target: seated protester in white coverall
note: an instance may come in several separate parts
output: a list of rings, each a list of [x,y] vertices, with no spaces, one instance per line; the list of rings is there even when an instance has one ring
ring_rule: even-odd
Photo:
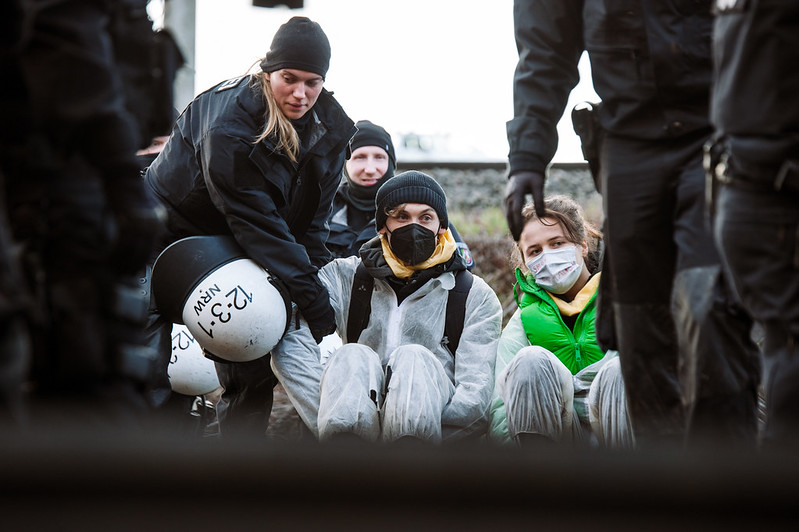
[[[522,446],[529,443],[551,440],[631,449],[633,443],[618,355],[615,351],[604,352],[597,343],[595,328],[596,304],[599,282],[597,247],[602,237],[601,233],[585,220],[579,205],[567,196],[553,196],[545,200],[546,216],[539,219],[531,202],[523,211],[524,226],[517,244],[525,270],[517,267],[514,293],[518,307],[502,332],[497,354],[495,391],[492,403],[490,436],[493,441],[512,442]]]
[[[385,182],[376,195],[376,226],[379,234],[360,249],[360,257],[338,258],[321,268],[318,276],[330,293],[338,332],[345,344],[331,354],[323,367],[319,360],[319,349],[300,316],[298,328],[293,325],[273,352],[272,367],[304,422],[323,442],[341,434],[355,435],[366,441],[393,441],[407,437],[432,442],[450,441],[483,434],[487,431],[497,345],[502,325],[502,309],[496,294],[483,280],[467,271],[448,226],[445,192],[432,177],[417,171],[406,171]],[[368,321],[357,339],[347,337],[351,295],[356,269],[362,262],[373,281]],[[456,276],[473,278],[466,297],[460,342],[452,354],[444,333],[448,295],[456,284]]]

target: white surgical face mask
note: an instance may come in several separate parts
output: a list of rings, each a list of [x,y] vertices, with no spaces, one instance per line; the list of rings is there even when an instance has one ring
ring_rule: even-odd
[[[529,260],[526,264],[539,286],[554,294],[563,294],[569,291],[574,285],[579,277],[583,266],[576,261],[576,245],[568,245],[552,250],[545,250]]]

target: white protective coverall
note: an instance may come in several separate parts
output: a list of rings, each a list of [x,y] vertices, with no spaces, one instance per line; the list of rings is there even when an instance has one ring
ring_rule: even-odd
[[[447,271],[427,281],[398,305],[395,292],[383,278],[391,272],[385,263],[366,267],[375,278],[369,322],[356,343],[347,344],[346,332],[351,290],[359,256],[333,260],[320,270],[319,278],[329,291],[336,318],[337,330],[345,345],[332,353],[324,366],[320,362],[320,351],[301,316],[296,316],[290,329],[272,353],[272,367],[302,420],[322,441],[341,431],[354,433],[368,441],[392,441],[407,435],[434,442],[484,434],[487,428],[489,408],[493,389],[496,352],[502,324],[502,309],[496,294],[481,278],[475,275],[466,302],[464,326],[458,349],[454,356],[442,342],[448,293],[455,285],[454,273]]]
[[[633,448],[633,436],[627,411],[625,391],[617,352],[611,350],[601,359],[587,366],[573,375],[553,353],[540,346],[531,346],[517,310],[504,328],[498,348],[496,371],[497,375],[491,414],[491,436],[494,441],[511,442],[521,431],[541,434],[555,441],[589,441],[604,447]]]

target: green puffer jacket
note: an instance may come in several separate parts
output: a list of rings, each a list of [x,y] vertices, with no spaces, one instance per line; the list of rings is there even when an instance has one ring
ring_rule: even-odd
[[[552,297],[535,283],[531,273],[526,276],[516,269],[517,284],[515,290],[517,302],[519,309],[515,312],[502,332],[499,343],[495,368],[495,380],[510,363],[522,348],[532,345],[542,346],[552,352],[570,371],[573,375],[589,365],[603,358],[605,354],[597,344],[594,324],[596,315],[596,303],[597,289],[591,296],[587,304],[577,317],[573,331],[564,323],[560,311]],[[490,436],[493,441],[509,442],[504,401],[500,398],[496,386],[493,393],[490,417]]]
[[[578,315],[572,332],[564,322],[560,311],[550,295],[535,283],[530,273],[525,278],[517,268],[516,273],[518,290],[522,296],[516,295],[521,314],[521,320],[530,345],[538,345],[550,351],[568,368],[573,375],[585,367],[603,358],[604,354],[597,342],[594,324],[596,313],[596,291],[585,307]]]

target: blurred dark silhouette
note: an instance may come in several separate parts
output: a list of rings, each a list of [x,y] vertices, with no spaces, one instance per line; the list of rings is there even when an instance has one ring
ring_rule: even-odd
[[[15,423],[26,425],[26,409],[34,428],[70,426],[140,428],[149,411],[144,392],[152,377],[154,353],[145,346],[142,333],[149,298],[140,283],[146,261],[163,226],[163,209],[144,184],[135,151],[150,144],[151,138],[168,130],[174,115],[171,105],[171,80],[182,59],[168,34],[154,32],[146,11],[147,1],[16,0],[3,3],[2,71],[4,88],[1,95],[3,140],[0,157],[9,222],[2,227],[4,268],[12,274],[3,278],[3,299],[12,307],[3,317],[4,343],[14,343],[10,335],[17,334],[16,349],[3,350],[3,367],[31,366],[3,381],[3,391],[23,408],[15,414]],[[13,272],[21,265],[24,280]],[[18,328],[22,316],[26,327]]]
[[[799,440],[799,417],[795,411],[799,400],[799,219],[799,72],[799,3],[788,1],[718,2],[714,36],[715,75],[712,96],[712,120],[717,132],[707,150],[708,169],[715,180],[715,234],[724,263],[747,310],[763,325],[764,381],[766,404],[765,446],[779,445],[794,449]]]

